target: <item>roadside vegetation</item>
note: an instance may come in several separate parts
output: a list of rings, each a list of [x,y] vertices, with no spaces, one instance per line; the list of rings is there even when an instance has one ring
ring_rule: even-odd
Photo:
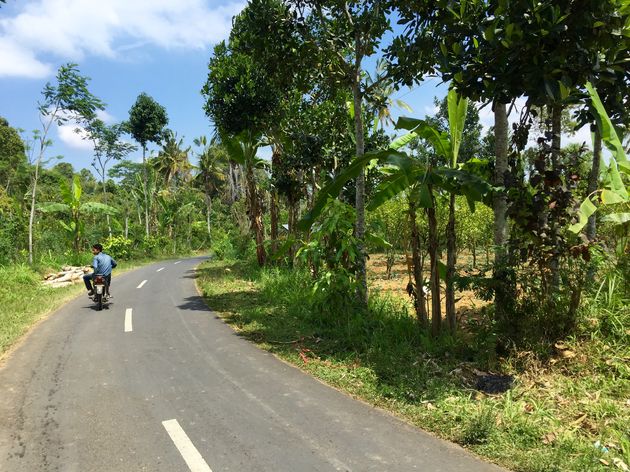
[[[630,315],[627,300],[592,296],[583,310],[575,333],[548,351],[516,350],[505,356],[496,355],[493,335],[484,319],[470,320],[459,337],[444,336],[435,338],[420,329],[403,300],[375,294],[371,296],[369,310],[358,312],[319,309],[320,301],[311,289],[311,277],[306,271],[277,268],[257,269],[250,261],[236,262],[205,262],[198,270],[198,285],[209,306],[242,336],[340,390],[391,412],[408,422],[464,446],[479,455],[516,471],[566,471],[623,470],[622,465],[630,463],[630,442],[626,431],[630,416],[630,334],[628,330]],[[509,379],[511,389],[502,392],[501,378]]]

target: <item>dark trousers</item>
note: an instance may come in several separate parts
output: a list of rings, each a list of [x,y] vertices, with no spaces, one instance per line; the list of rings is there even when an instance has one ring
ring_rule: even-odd
[[[90,273],[83,276],[83,279],[86,287],[88,291],[92,291],[93,289],[92,282],[94,275],[94,273]],[[109,292],[109,288],[111,284],[111,274],[107,276],[105,276],[104,275],[107,288],[108,293]]]

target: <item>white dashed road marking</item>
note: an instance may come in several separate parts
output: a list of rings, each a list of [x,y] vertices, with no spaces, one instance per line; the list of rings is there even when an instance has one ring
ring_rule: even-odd
[[[210,468],[179,424],[176,419],[173,419],[161,422],[188,466],[191,472],[212,472]]]
[[[183,261],[178,261],[173,264],[178,264],[182,262]]]
[[[132,332],[133,328],[132,327],[132,308],[127,308],[125,314],[124,331],[127,332]]]
[[[138,286],[137,289],[138,287],[138,289],[143,287],[147,282],[147,280],[143,280]]]
[[[163,267],[159,269],[155,272],[159,272],[165,269],[164,268],[164,267]]]

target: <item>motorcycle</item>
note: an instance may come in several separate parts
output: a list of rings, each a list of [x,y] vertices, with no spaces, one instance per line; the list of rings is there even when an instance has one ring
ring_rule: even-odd
[[[94,293],[93,299],[96,303],[96,306],[98,311],[102,310],[104,303],[108,301],[109,295],[109,288],[105,276],[101,275],[95,275],[93,279]]]

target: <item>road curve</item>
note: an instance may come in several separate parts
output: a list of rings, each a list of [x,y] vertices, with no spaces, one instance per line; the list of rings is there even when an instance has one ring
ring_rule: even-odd
[[[239,337],[204,305],[194,286],[195,268],[204,258],[195,258],[182,261],[166,261],[140,268],[114,278],[112,290],[115,296],[107,310],[96,312],[85,294],[69,303],[36,328],[0,369],[0,471],[153,471],[371,471],[484,472],[503,470],[477,459],[460,448],[418,430],[381,411],[350,398],[271,356]]]

